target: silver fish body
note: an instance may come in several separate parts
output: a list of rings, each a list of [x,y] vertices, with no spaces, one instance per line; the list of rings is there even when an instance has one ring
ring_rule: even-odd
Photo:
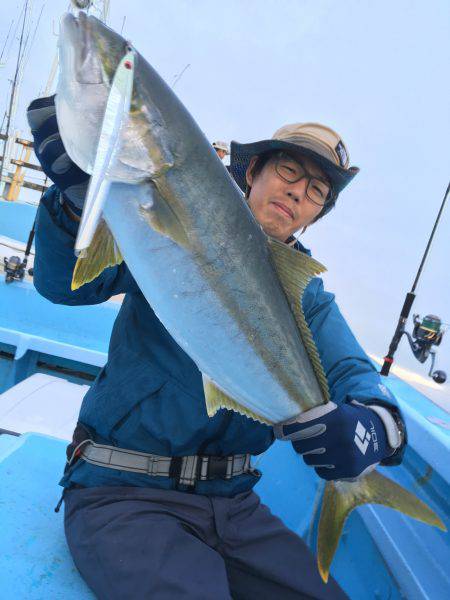
[[[104,208],[104,217],[129,267],[148,301],[170,334],[213,382],[236,401],[270,422],[278,422],[325,402],[290,307],[270,257],[266,237],[244,201],[242,195],[196,123],[172,91],[146,61],[137,53],[131,112],[122,136],[120,151],[112,175],[114,181]],[[57,93],[57,113],[62,139],[71,158],[87,171],[92,171],[100,121],[98,117],[106,104],[109,80],[127,48],[127,42],[95,19],[81,14],[78,20],[69,15],[63,21],[60,37],[62,71]]]

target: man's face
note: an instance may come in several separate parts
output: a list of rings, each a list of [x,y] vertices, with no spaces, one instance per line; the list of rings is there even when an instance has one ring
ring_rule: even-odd
[[[215,148],[216,152],[220,159],[222,159],[227,155],[226,151],[221,149]]]
[[[270,159],[256,176],[252,176],[252,169],[258,157],[252,157],[246,175],[247,184],[251,187],[248,203],[255,217],[262,227],[266,234],[281,241],[285,241],[295,232],[305,226],[309,225],[321,211],[323,207],[316,204],[307,197],[308,178],[306,177],[294,183],[290,183],[282,178],[276,171],[276,158]],[[301,163],[308,173],[322,179],[327,180],[326,176],[317,164],[309,158],[300,156]]]

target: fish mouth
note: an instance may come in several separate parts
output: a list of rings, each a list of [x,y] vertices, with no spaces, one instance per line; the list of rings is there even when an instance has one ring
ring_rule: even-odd
[[[91,19],[81,11],[77,17],[69,13],[65,14],[61,20],[60,37],[60,45],[62,52],[66,54],[69,65],[72,78],[78,83],[83,85],[88,84],[97,85],[105,82],[104,71],[96,42],[93,35]]]
[[[80,84],[109,84],[114,74],[119,62],[126,50],[126,43],[121,37],[93,16],[87,16],[84,12],[80,12],[77,17],[70,13],[65,14],[61,20],[60,35],[60,46],[68,58],[73,79]]]
[[[287,217],[288,217],[292,220],[294,220],[294,214],[291,209],[284,204],[280,202],[276,201],[271,201],[271,205],[272,203],[278,210],[278,212],[283,214]]]

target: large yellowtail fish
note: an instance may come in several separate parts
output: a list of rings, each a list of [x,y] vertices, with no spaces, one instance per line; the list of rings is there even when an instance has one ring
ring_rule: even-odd
[[[92,177],[76,245],[79,257],[73,279],[74,289],[93,279],[107,267],[121,262],[123,257],[152,308],[176,342],[191,356],[203,374],[206,405],[209,416],[224,407],[265,423],[276,424],[329,401],[328,383],[301,308],[302,293],[311,278],[325,270],[318,262],[265,235],[214,150],[184,106],[157,73],[123,38],[94,18],[81,13],[77,18],[69,14],[63,18],[60,37],[60,74],[56,99],[57,117],[63,141],[69,156]],[[355,483],[328,483],[323,502],[318,541],[318,567],[325,581],[348,513],[361,503],[379,503],[390,506],[426,523],[445,529],[441,520],[424,503],[376,471]]]

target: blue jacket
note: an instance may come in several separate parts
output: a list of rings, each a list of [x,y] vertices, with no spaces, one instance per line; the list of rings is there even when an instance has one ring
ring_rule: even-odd
[[[76,212],[85,194],[89,177],[68,159],[58,131],[53,97],[34,100],[27,111],[35,143],[35,151],[46,173],[58,185],[50,188],[43,198],[37,214],[35,247],[34,280],[37,290],[52,302],[71,305],[99,304],[120,293],[126,294],[112,332],[107,363],[84,398],[79,419],[90,431],[95,442],[166,456],[251,454],[256,455],[265,451],[275,441],[272,428],[230,411],[221,410],[212,418],[207,417],[201,375],[195,364],[170,336],[145,299],[125,264],[105,270],[97,279],[74,292],[69,288],[75,263],[73,247],[78,225],[67,216],[60,201],[63,192],[67,204]],[[316,344],[328,379],[332,401],[340,403],[355,399],[363,403],[395,403],[395,399],[383,385],[371,362],[358,344],[336,305],[333,294],[324,291],[322,280],[315,278],[307,286],[303,298],[303,309]],[[147,486],[174,490],[177,486],[175,479],[151,477],[95,466],[80,460],[64,474],[61,484],[67,488],[75,484],[86,486]],[[218,480],[197,483],[195,491],[199,493],[230,496],[249,489],[257,482],[257,476],[245,474],[228,481]],[[296,249],[310,253],[298,244]]]
[[[170,336],[145,299],[125,264],[107,270],[94,281],[73,293],[69,287],[75,262],[73,247],[77,224],[66,215],[59,201],[60,193],[54,185],[45,195],[38,211],[36,230],[36,252],[34,281],[39,292],[53,302],[68,305],[95,304],[105,301],[113,295],[122,293],[126,294],[112,332],[107,363],[84,398],[79,419],[91,432],[96,442],[167,456],[179,456],[196,454],[223,455],[249,453],[256,455],[265,451],[274,441],[272,428],[223,409],[212,418],[207,417],[201,375],[195,364]],[[379,400],[384,403],[388,393],[371,363],[357,342],[335,303],[334,295],[324,290],[321,279],[315,278],[308,285],[303,297],[303,308],[326,372],[333,402],[339,403],[355,399],[361,402]],[[64,476],[61,485],[108,486],[112,485],[145,486],[176,489],[175,480],[116,471],[78,461]],[[197,483],[195,492],[231,496],[249,489],[258,481],[255,475],[242,475],[230,481],[217,480]],[[306,251],[300,244],[299,250]]]

